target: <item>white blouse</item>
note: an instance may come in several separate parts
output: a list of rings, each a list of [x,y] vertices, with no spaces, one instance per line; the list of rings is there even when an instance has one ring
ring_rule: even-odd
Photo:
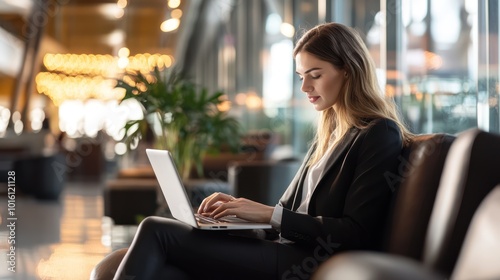
[[[321,159],[310,167],[306,175],[302,192],[301,203],[295,212],[306,214],[309,204],[312,195],[321,178],[323,177],[328,159],[332,151],[332,146],[330,146],[325,154],[321,158]],[[281,228],[281,222],[283,210],[283,207],[279,205],[276,205],[270,222],[273,227],[278,230]]]

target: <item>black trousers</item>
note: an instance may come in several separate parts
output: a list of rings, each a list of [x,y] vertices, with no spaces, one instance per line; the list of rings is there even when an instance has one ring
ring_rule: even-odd
[[[297,246],[266,240],[241,236],[237,231],[211,231],[195,229],[183,223],[171,219],[156,217],[148,217],[142,222],[134,239],[114,278],[123,280],[130,279],[139,280],[156,279],[257,279],[261,280],[268,279],[308,279],[315,269],[319,262],[308,251]]]

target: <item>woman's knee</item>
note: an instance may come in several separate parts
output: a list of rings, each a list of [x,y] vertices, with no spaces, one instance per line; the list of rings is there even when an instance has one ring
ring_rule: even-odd
[[[138,232],[142,234],[146,234],[162,232],[162,233],[175,232],[178,230],[185,231],[186,225],[181,223],[176,220],[171,219],[167,218],[153,216],[149,216],[144,219],[140,224],[138,228]]]
[[[142,220],[138,227],[137,232],[138,235],[148,235],[156,233],[162,226],[162,223],[164,223],[165,218],[157,217],[153,216],[149,216]]]
[[[148,230],[152,228],[154,229],[158,227],[158,226],[164,218],[152,216],[147,216],[149,217],[144,218],[139,225],[138,230]]]

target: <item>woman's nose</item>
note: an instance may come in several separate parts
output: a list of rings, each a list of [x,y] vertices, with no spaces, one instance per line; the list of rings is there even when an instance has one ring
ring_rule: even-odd
[[[310,84],[303,80],[302,82],[301,91],[305,93],[308,93],[312,91],[312,86]]]

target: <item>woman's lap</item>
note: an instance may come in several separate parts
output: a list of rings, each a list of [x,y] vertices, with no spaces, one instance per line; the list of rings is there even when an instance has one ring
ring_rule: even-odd
[[[142,222],[134,240],[117,273],[123,278],[137,276],[135,279],[166,279],[174,273],[178,279],[181,271],[189,275],[192,279],[248,279],[280,279],[280,275],[308,257],[306,253],[292,246],[271,241],[239,236],[238,232],[224,231],[211,231],[195,229],[190,226],[175,220],[156,217],[149,217]]]

